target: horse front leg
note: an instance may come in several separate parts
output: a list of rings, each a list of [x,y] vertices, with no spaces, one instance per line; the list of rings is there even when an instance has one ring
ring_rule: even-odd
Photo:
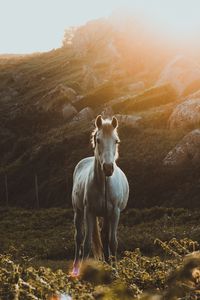
[[[82,228],[83,224],[83,212],[76,210],[74,216],[75,234],[75,256],[73,266],[73,270],[72,272],[75,276],[79,274],[79,270],[80,254],[81,247],[83,240],[83,232]]]
[[[115,262],[116,261],[117,253],[118,242],[117,237],[117,231],[120,215],[120,209],[118,208],[114,208],[112,215],[110,219],[110,239],[109,243],[111,254],[114,258]]]
[[[103,227],[101,231],[101,235],[103,247],[104,260],[108,263],[109,261],[110,252],[109,245],[109,226],[110,228],[107,218],[104,218],[103,225]]]
[[[96,217],[94,213],[93,213],[86,207],[85,206],[84,215],[85,233],[84,243],[83,248],[83,259],[85,259],[89,257],[91,251],[92,243],[92,239],[95,222]]]

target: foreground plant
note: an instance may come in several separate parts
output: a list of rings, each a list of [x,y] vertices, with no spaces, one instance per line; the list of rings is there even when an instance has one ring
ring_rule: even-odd
[[[73,277],[65,273],[61,269],[54,272],[49,268],[41,267],[36,269],[27,265],[26,261],[20,264],[16,263],[10,255],[0,255],[0,299],[5,300],[37,300],[82,299],[100,299],[105,300],[122,299],[165,300],[176,300],[180,299],[185,300],[190,300],[199,299],[200,295],[200,254],[197,250],[198,244],[188,239],[179,240],[173,239],[168,242],[163,242],[157,239],[154,243],[164,251],[165,255],[151,257],[143,256],[139,249],[132,251],[126,251],[123,258],[113,267],[107,264],[90,260],[84,263],[79,277]],[[151,294],[145,293],[151,291]],[[64,296],[60,297],[61,293]]]

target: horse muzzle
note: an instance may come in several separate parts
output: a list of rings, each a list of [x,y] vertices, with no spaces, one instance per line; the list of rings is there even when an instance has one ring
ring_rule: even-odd
[[[104,163],[103,165],[103,169],[105,176],[109,177],[112,176],[114,170],[114,166],[113,163],[108,163],[110,164]]]

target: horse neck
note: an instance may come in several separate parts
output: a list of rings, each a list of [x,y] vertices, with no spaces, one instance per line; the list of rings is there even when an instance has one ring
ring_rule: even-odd
[[[94,179],[98,185],[100,185],[104,186],[105,182],[105,176],[100,164],[97,158],[95,156],[94,163]]]

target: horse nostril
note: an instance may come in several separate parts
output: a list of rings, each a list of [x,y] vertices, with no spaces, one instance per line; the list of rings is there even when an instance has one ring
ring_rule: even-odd
[[[103,164],[103,169],[106,176],[111,176],[114,170],[114,168],[113,163],[108,164],[106,163]]]

